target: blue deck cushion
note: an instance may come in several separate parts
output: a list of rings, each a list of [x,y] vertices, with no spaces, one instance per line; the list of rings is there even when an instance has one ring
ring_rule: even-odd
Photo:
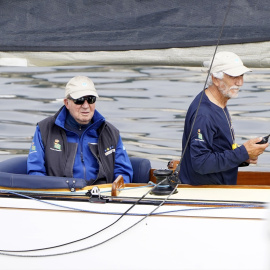
[[[61,189],[66,188],[70,189],[77,188],[82,188],[87,186],[87,182],[83,179],[74,178],[58,177],[51,176],[33,175],[27,175],[27,156],[17,156],[0,162],[0,186],[5,187],[36,189]]]
[[[130,159],[133,169],[133,178],[132,183],[148,183],[150,180],[150,176],[151,164],[149,160],[144,158],[132,157]]]
[[[87,186],[87,181],[83,179],[60,177],[49,176],[33,175],[27,175],[27,156],[17,156],[0,162],[0,186],[5,187],[23,188],[42,189],[80,188]],[[131,157],[130,160],[134,171],[132,183],[148,183],[150,179],[150,173],[151,165],[149,160],[143,158]]]
[[[20,155],[22,156],[18,156],[10,158],[1,162],[0,163],[0,172],[12,173],[17,174],[27,174],[27,155]]]
[[[36,175],[16,174],[4,172],[0,172],[0,186],[5,187],[17,188],[34,189],[68,189],[73,190],[77,188],[82,188],[87,186],[87,182],[83,179],[74,178],[60,177],[48,176]]]

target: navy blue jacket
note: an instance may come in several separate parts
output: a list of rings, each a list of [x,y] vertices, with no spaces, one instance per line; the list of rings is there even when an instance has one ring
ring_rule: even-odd
[[[238,166],[249,158],[246,148],[242,145],[234,150],[232,150],[233,141],[228,121],[229,117],[229,113],[226,106],[224,110],[209,100],[204,92],[200,106],[187,148],[180,165],[180,174],[179,172],[180,181],[185,184],[198,185],[211,185],[215,184],[230,185],[236,184],[237,180]],[[186,115],[184,131],[182,141],[182,148],[184,151],[187,141],[199,102],[202,93],[200,93],[191,104]],[[227,119],[223,112],[227,113]]]
[[[97,151],[103,147],[102,151],[107,157],[114,156],[114,169],[111,178],[114,179],[119,175],[123,175],[125,183],[130,183],[133,176],[132,167],[128,156],[122,142],[120,134],[116,141],[118,145],[109,145],[105,147],[100,145],[100,132],[102,132],[104,124],[110,128],[115,128],[105,121],[104,117],[96,110],[92,119],[91,123],[80,136],[74,132],[65,128],[65,122],[68,110],[64,106],[55,117],[55,124],[59,129],[59,136],[56,137],[54,144],[48,146],[54,150],[49,152],[57,154],[67,147],[70,149],[71,153],[74,158],[68,159],[63,164],[67,169],[57,169],[57,166],[48,172],[46,165],[46,159],[45,154],[46,148],[43,143],[42,137],[39,125],[37,125],[28,158],[27,165],[28,174],[41,175],[54,175],[59,172],[62,174],[57,176],[65,176],[77,178],[82,178],[86,180],[94,180],[100,178],[100,166],[103,166],[102,171],[106,173],[107,164],[103,163],[102,159]],[[70,145],[76,145],[76,147],[70,147]],[[71,166],[71,173],[68,171]],[[65,136],[61,135],[63,132]],[[52,163],[51,166],[55,166]]]

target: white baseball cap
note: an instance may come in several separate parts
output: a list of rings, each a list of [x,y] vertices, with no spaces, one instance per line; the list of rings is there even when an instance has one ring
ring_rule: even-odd
[[[65,90],[65,97],[71,96],[73,99],[77,99],[84,96],[94,96],[99,97],[95,88],[94,84],[92,80],[85,76],[74,76],[67,84]]]
[[[228,75],[235,77],[239,76],[247,72],[251,72],[252,70],[243,65],[243,63],[239,56],[234,53],[230,52],[223,51],[216,54],[212,65],[211,72],[212,73],[223,72]],[[209,68],[207,69],[209,70],[212,59],[210,61],[206,61],[203,63],[205,67]]]

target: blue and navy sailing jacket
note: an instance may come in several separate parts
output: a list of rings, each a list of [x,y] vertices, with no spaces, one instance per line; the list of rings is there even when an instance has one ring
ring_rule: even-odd
[[[133,176],[133,170],[129,158],[123,145],[121,137],[118,130],[114,126],[107,122],[101,114],[96,109],[91,122],[80,135],[70,129],[66,124],[66,118],[70,116],[68,111],[64,106],[53,116],[45,119],[38,123],[29,153],[27,164],[27,168],[28,174],[58,176],[67,177],[82,178],[88,180],[90,184],[111,183],[117,176],[122,175],[125,183],[130,183]]]

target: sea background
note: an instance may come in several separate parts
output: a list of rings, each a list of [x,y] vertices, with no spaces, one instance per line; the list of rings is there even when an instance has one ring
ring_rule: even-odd
[[[95,84],[100,97],[97,102],[96,108],[107,120],[115,125],[120,130],[123,141],[129,155],[132,156],[148,158],[151,162],[153,168],[166,168],[169,160],[180,159],[182,152],[182,137],[186,112],[190,103],[199,92],[203,90],[207,74],[202,72],[200,67],[127,66],[96,66],[82,67],[66,66],[64,67],[0,67],[0,161],[14,156],[28,153],[37,122],[53,114],[62,106],[65,86],[69,79],[77,75],[84,75],[90,77]],[[251,138],[264,136],[270,133],[270,69],[253,69],[253,72],[244,75],[244,83],[238,97],[229,101],[228,106],[231,115],[236,136],[236,141],[239,145]],[[258,164],[243,168],[240,170],[270,171],[270,146],[264,154],[259,157]]]

